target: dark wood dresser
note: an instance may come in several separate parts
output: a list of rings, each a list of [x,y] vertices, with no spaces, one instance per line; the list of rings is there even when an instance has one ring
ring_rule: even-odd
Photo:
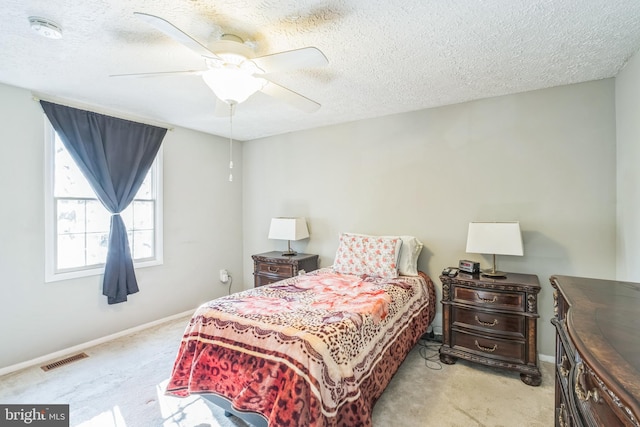
[[[555,426],[640,426],[640,284],[636,283],[564,276],[557,275],[549,278],[554,290],[554,307],[555,315],[551,322],[556,330]]]
[[[471,275],[460,273],[455,277],[439,276],[442,283],[443,325],[443,344],[440,349],[440,360],[446,364],[453,364],[459,358],[495,367],[518,371],[523,382],[533,387],[541,384],[541,374],[538,366],[537,343],[537,296],[540,290],[540,285],[536,275],[508,273],[502,278],[493,278],[485,277],[480,274]]]
[[[318,269],[318,255],[301,253],[291,256],[283,256],[282,252],[276,251],[252,255],[254,263],[254,287],[258,287],[295,276],[302,272],[309,272]]]

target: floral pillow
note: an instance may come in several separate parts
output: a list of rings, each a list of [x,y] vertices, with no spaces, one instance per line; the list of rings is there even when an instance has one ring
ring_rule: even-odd
[[[400,237],[387,236],[372,236],[348,233],[342,233],[339,238],[339,245],[336,254],[333,266],[334,271],[344,274],[363,275],[374,276],[384,278],[398,278],[398,262],[402,240]]]

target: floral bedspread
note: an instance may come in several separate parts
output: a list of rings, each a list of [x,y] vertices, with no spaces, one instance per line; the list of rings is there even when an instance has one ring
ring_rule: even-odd
[[[424,277],[400,277],[395,280],[336,274],[328,267],[305,275],[241,292],[207,302],[198,308],[186,328],[167,388],[167,394],[179,396],[202,393],[214,393],[230,401],[235,410],[261,413],[272,426],[311,426],[370,425],[370,413],[373,402],[362,402],[362,386],[379,366],[383,355],[393,351],[394,338],[408,334],[420,336],[425,329],[418,332],[406,331],[416,324],[416,318],[430,316],[429,320],[420,319],[420,327],[426,327],[433,317],[427,307],[433,307],[433,296]],[[379,396],[365,396],[370,400]]]

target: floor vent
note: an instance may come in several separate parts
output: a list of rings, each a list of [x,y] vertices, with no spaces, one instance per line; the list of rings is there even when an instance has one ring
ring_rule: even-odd
[[[49,364],[41,366],[41,370],[47,371],[63,366],[76,361],[82,359],[89,357],[85,352],[70,356],[66,358]]]

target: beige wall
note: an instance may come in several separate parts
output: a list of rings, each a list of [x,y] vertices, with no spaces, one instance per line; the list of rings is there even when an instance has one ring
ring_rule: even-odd
[[[637,96],[620,104],[620,84],[609,79],[344,124],[237,144],[234,183],[227,183],[227,144],[225,139],[180,128],[168,133],[164,143],[164,219],[165,265],[137,270],[141,291],[123,304],[109,306],[100,291],[101,277],[44,283],[43,114],[29,91],[0,84],[0,195],[4,196],[0,219],[0,340],[9,344],[0,351],[0,369],[190,309],[227,291],[217,280],[219,268],[228,268],[234,276],[234,291],[252,286],[252,253],[284,248],[285,243],[266,239],[270,217],[284,215],[308,216],[312,239],[291,244],[296,250],[320,254],[323,267],[332,264],[339,232],[348,231],[377,234],[415,234],[426,244],[418,265],[436,280],[440,270],[464,257],[479,260],[486,266],[490,258],[464,253],[467,222],[474,220],[520,220],[525,240],[525,257],[498,257],[501,269],[537,274],[543,287],[540,297],[540,353],[553,355],[552,296],[547,276],[557,273],[609,278],[615,275],[616,160],[615,145],[614,86],[618,89],[619,140],[626,129],[627,149],[631,150],[639,132],[621,114],[638,111]],[[638,86],[638,65],[622,72],[624,90]],[[623,222],[619,234],[631,229],[637,221]],[[617,159],[630,171],[633,160]],[[634,195],[627,205],[635,209]],[[435,322],[436,330],[442,325],[439,316]]]
[[[499,269],[536,274],[542,286],[539,303],[539,351],[548,357],[554,354],[554,331],[549,321],[553,315],[553,300],[548,278],[552,273],[607,278],[615,276],[615,202],[616,198],[614,80],[610,79],[512,95],[277,136],[243,143],[244,286],[251,287],[252,271],[251,254],[284,248],[287,243],[267,240],[269,221],[272,216],[307,216],[311,234],[309,241],[291,242],[295,250],[320,254],[321,266],[331,266],[340,233],[346,231],[375,234],[413,234],[426,244],[418,265],[435,280],[440,292],[439,273],[444,266],[456,265],[459,259],[477,259],[486,267],[491,258],[464,252],[468,221],[520,220],[523,232],[525,256],[521,257],[498,256]],[[439,315],[434,323],[437,332],[442,325]]]
[[[617,276],[619,280],[640,281],[640,225],[640,75],[640,53],[636,53],[616,78],[617,165],[617,192],[618,196],[617,241]]]
[[[109,306],[101,291],[101,276],[50,283],[44,283],[44,118],[42,110],[29,91],[0,84],[0,194],[2,198],[0,213],[0,356],[0,369],[36,358],[194,308],[202,302],[226,294],[228,289],[218,282],[218,269],[227,268],[238,277],[233,290],[242,288],[242,244],[241,147],[238,147],[236,165],[238,172],[233,183],[228,183],[228,143],[221,138],[180,128],[168,132],[164,140],[164,265],[136,270],[140,292],[130,296],[128,302]]]

